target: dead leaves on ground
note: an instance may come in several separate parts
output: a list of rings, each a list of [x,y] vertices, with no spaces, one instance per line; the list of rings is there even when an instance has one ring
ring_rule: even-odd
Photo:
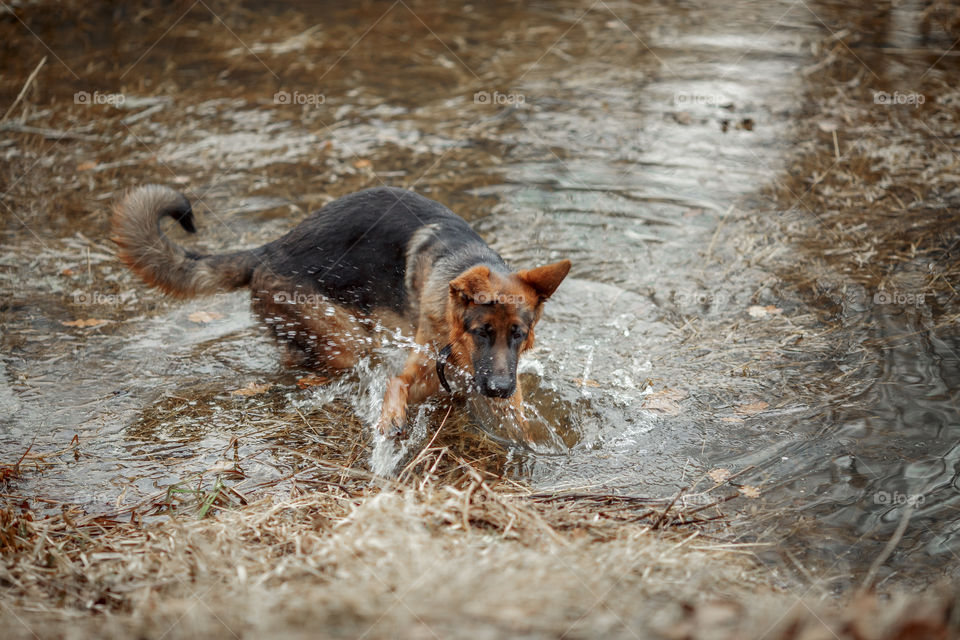
[[[95,327],[112,322],[112,321],[104,319],[78,319],[71,321],[61,321],[62,325],[71,327],[86,328]]]
[[[112,320],[92,318],[84,318],[68,321],[60,321],[61,325],[69,327],[82,328],[91,328],[114,322]],[[201,311],[197,311],[188,315],[188,320],[194,323],[201,324],[207,324],[223,318],[223,314],[217,312]]]
[[[708,472],[708,475],[715,483],[720,484],[724,482],[732,476],[732,472],[728,469],[722,468],[718,468]]]
[[[707,475],[717,486],[725,483],[735,476],[729,469],[723,468],[717,468],[708,472]],[[731,483],[732,486],[736,487],[741,495],[747,498],[756,499],[760,497],[761,492],[758,487],[751,485],[739,485]]]
[[[231,391],[231,395],[247,397],[262,394],[274,387],[273,383],[264,383],[260,384],[252,382],[245,386],[235,390]]]
[[[251,382],[244,386],[229,393],[235,396],[244,396],[248,397],[264,393],[277,386],[272,383],[257,383]],[[306,389],[327,384],[332,380],[328,377],[314,374],[309,374],[297,379],[297,386],[301,389]]]
[[[225,317],[221,314],[216,312],[198,311],[188,315],[188,319],[192,322],[200,324],[206,324]]]
[[[582,387],[589,387],[598,388],[602,385],[598,381],[590,379],[574,378],[573,381],[576,384]]]
[[[760,400],[740,405],[734,409],[736,413],[743,416],[751,416],[762,412],[771,406],[767,402]]]
[[[275,383],[259,383],[251,382],[242,387],[231,391],[230,394],[236,396],[248,397],[263,394],[277,386]],[[297,386],[301,389],[306,389],[327,384],[332,380],[328,377],[314,374],[309,374],[297,379]]]
[[[758,319],[765,318],[771,315],[782,314],[782,309],[772,305],[763,306],[759,305],[753,305],[747,308],[747,311],[750,316]]]
[[[648,395],[644,401],[643,408],[664,413],[668,415],[677,415],[681,412],[679,401],[687,397],[688,393],[685,391],[677,389],[665,389]]]
[[[307,389],[316,386],[320,386],[328,384],[330,382],[330,378],[323,376],[312,374],[297,379],[297,386],[301,389]]]
[[[744,418],[759,414],[767,410],[771,406],[767,402],[760,400],[756,400],[736,406],[733,410],[736,415],[721,416],[720,421],[726,423],[733,423],[738,424],[744,422]]]

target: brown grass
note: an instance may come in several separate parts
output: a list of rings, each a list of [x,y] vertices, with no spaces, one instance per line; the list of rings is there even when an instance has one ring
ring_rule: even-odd
[[[868,599],[843,612],[823,603],[799,604],[802,595],[771,587],[771,575],[752,556],[754,546],[724,543],[722,506],[736,477],[688,494],[699,507],[677,498],[666,500],[584,493],[535,494],[489,470],[489,440],[449,426],[412,458],[395,480],[378,479],[361,470],[304,449],[292,454],[306,461],[288,494],[262,491],[259,497],[230,490],[236,479],[223,472],[214,484],[174,502],[169,495],[109,515],[88,515],[67,509],[45,517],[10,503],[0,512],[0,543],[7,637],[63,637],[67,636],[130,637],[396,637],[608,637],[737,638],[767,630],[767,638],[821,637],[827,629],[843,638],[942,637],[951,611],[948,597],[935,593],[922,602],[898,599],[895,608]],[[905,624],[929,626],[931,635],[902,635]],[[350,459],[355,441],[345,437],[337,454]]]

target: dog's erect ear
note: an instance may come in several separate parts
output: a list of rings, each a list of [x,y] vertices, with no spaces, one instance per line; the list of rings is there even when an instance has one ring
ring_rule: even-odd
[[[490,282],[490,271],[489,267],[482,265],[477,265],[461,274],[449,283],[450,295],[456,298],[463,302],[469,302],[489,298]]]
[[[556,263],[532,269],[517,272],[516,276],[535,290],[541,302],[549,298],[567,275],[571,267],[571,261],[563,260]]]

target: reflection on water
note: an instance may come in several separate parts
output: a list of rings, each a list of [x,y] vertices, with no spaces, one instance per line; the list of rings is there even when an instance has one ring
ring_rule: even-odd
[[[929,311],[862,305],[844,319],[859,348],[884,355],[841,396],[827,389],[801,395],[795,378],[858,355],[805,352],[802,305],[780,297],[773,277],[741,256],[791,254],[766,238],[736,237],[744,215],[775,216],[761,190],[779,178],[795,143],[793,127],[816,81],[808,42],[826,35],[815,14],[789,4],[746,1],[715,6],[635,4],[590,11],[574,3],[483,6],[462,11],[373,3],[347,8],[271,5],[269,11],[236,9],[236,35],[209,29],[209,15],[194,9],[149,52],[120,32],[90,40],[60,25],[35,24],[81,63],[98,57],[106,37],[129,63],[104,72],[104,89],[171,98],[122,111],[103,114],[116,143],[96,152],[97,176],[117,187],[149,180],[185,185],[205,216],[194,245],[209,251],[262,244],[334,196],[382,181],[416,188],[463,214],[513,265],[524,266],[570,257],[575,269],[548,305],[535,352],[520,367],[533,422],[551,426],[539,457],[517,452],[516,469],[535,486],[671,495],[715,467],[754,468],[768,510],[790,518],[796,546],[860,568],[872,561],[909,505],[917,510],[902,547],[902,560],[945,562],[958,551],[957,336],[953,325],[932,332]],[[303,441],[322,446],[327,437],[302,416],[318,409],[344,421],[373,423],[386,376],[403,358],[399,347],[332,384],[302,390],[254,321],[242,294],[176,303],[140,288],[114,260],[104,237],[103,207],[116,195],[104,186],[75,205],[87,216],[70,218],[51,206],[36,237],[10,224],[11,254],[0,258],[4,294],[0,453],[15,460],[30,442],[36,451],[59,451],[79,435],[81,456],[58,458],[18,483],[16,492],[108,511],[230,460],[254,486],[294,474],[297,468],[281,451]],[[408,441],[357,443],[358,463],[380,471],[398,467],[427,440],[450,406],[443,400],[420,408]],[[926,36],[906,34],[907,18],[894,10],[859,27],[892,47],[920,47]],[[89,89],[64,74],[50,78],[50,91],[61,97]],[[308,105],[277,106],[277,89],[324,96]],[[109,320],[99,327],[73,331],[60,323],[78,317]],[[887,59],[875,47],[859,52],[881,74]],[[358,27],[376,22],[374,37],[358,37]],[[236,394],[253,383],[268,386],[264,393]],[[212,321],[195,321],[197,311],[215,314]],[[120,77],[132,67],[140,85]]]

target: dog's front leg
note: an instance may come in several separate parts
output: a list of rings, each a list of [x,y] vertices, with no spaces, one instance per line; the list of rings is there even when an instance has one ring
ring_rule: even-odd
[[[428,355],[417,350],[408,357],[403,372],[398,376],[392,378],[388,383],[377,428],[386,435],[401,435],[406,427],[407,404],[419,402],[436,393],[440,389],[434,359]]]

